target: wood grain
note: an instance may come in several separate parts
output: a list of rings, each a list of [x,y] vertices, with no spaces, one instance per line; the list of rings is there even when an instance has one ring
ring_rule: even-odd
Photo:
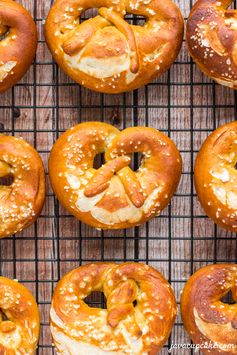
[[[58,279],[66,272],[82,263],[104,260],[114,260],[120,262],[124,260],[133,260],[147,262],[161,270],[173,284],[178,302],[182,287],[191,273],[207,263],[226,261],[234,262],[237,258],[236,236],[216,227],[205,215],[197,199],[192,183],[193,164],[196,154],[205,138],[216,126],[236,119],[236,101],[234,92],[214,84],[199,71],[191,62],[184,45],[176,62],[170,71],[146,87],[135,92],[122,95],[101,95],[87,90],[76,85],[55,66],[44,41],[43,30],[44,21],[50,7],[50,0],[25,0],[21,3],[26,6],[36,18],[39,37],[39,44],[36,61],[27,74],[17,86],[0,97],[0,128],[6,133],[24,137],[35,146],[44,160],[46,171],[48,155],[53,143],[60,133],[80,121],[102,120],[111,123],[116,122],[118,128],[136,125],[148,125],[164,131],[175,141],[182,154],[184,164],[182,180],[170,206],[163,211],[161,217],[154,219],[142,227],[126,231],[100,232],[80,223],[70,216],[57,202],[47,180],[48,194],[44,209],[36,224],[14,237],[0,241],[1,275],[19,279],[34,293],[39,304],[42,322],[40,343],[38,353],[46,355],[53,354],[49,326],[49,307],[53,290]],[[182,326],[179,315],[169,343],[189,343],[190,341]],[[188,16],[190,9],[190,1],[180,0],[178,2],[184,16]],[[192,354],[187,350],[175,350],[172,354]],[[163,348],[161,354],[167,354],[167,348]]]

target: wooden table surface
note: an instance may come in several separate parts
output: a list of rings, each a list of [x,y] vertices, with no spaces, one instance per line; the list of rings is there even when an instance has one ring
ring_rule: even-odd
[[[119,128],[136,125],[147,125],[164,131],[175,141],[182,155],[183,161],[183,175],[178,189],[169,206],[161,215],[141,227],[125,231],[100,232],[80,223],[72,217],[58,204],[47,181],[48,196],[42,214],[35,225],[15,236],[0,241],[1,275],[22,281],[34,294],[39,304],[42,322],[39,354],[53,354],[49,325],[49,306],[55,284],[64,273],[82,263],[105,260],[119,261],[130,260],[146,262],[160,270],[172,282],[179,303],[180,292],[185,282],[192,272],[209,263],[227,261],[236,263],[237,255],[236,236],[216,227],[206,216],[197,200],[193,185],[193,162],[202,142],[215,127],[235,119],[236,115],[236,95],[233,91],[215,84],[201,74],[194,64],[192,64],[185,48],[185,42],[178,58],[170,71],[146,87],[134,92],[115,96],[101,95],[80,87],[74,83],[59,70],[53,62],[44,40],[43,32],[44,22],[51,4],[49,0],[25,0],[21,3],[28,8],[36,19],[39,36],[39,42],[36,60],[27,74],[17,86],[0,97],[0,131],[23,137],[33,144],[42,156],[47,171],[47,159],[53,143],[61,132],[82,121],[102,120],[109,123],[113,123]],[[190,341],[183,328],[179,314],[169,343],[189,343]],[[178,3],[185,18],[189,15],[191,1],[181,0]],[[190,350],[175,350],[172,354],[191,354]],[[168,350],[164,348],[160,354],[167,354]]]

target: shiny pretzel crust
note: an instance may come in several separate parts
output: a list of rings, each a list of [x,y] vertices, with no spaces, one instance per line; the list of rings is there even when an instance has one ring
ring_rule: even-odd
[[[139,263],[126,263],[119,265],[112,263],[96,263],[82,266],[70,272],[61,279],[54,292],[50,314],[51,330],[56,348],[59,354],[70,355],[90,355],[122,354],[141,355],[156,355],[165,342],[169,335],[176,316],[176,303],[172,288],[159,272],[153,268]],[[84,303],[84,298],[94,291],[102,291],[107,299],[107,309],[91,308]]]
[[[128,128],[121,132],[112,126],[104,123],[96,122],[89,122],[80,124],[72,128],[62,135],[54,145],[49,158],[49,176],[54,191],[61,203],[75,216],[82,221],[97,228],[108,229],[114,229],[127,228],[141,224],[158,214],[169,202],[177,187],[181,174],[181,157],[174,143],[166,136],[153,128],[141,127]],[[140,152],[144,155],[139,169],[135,172],[129,167],[131,155],[136,152]],[[105,164],[97,170],[93,168],[94,156],[104,152]]]
[[[10,136],[0,135],[0,178],[4,177],[13,176],[13,182],[10,186],[0,185],[0,238],[16,233],[29,226],[36,220],[42,209],[45,197],[45,174],[42,161],[35,149],[22,139]]]
[[[233,1],[231,0],[198,0],[193,7],[189,16],[187,23],[187,30],[186,34],[188,50],[196,63],[205,74],[220,84],[227,86],[233,89],[237,89],[237,11],[232,9],[227,9]]]
[[[32,62],[36,52],[37,44],[37,33],[35,24],[29,12],[26,10],[19,4],[11,0],[0,0],[0,37],[5,36],[2,40],[0,38],[0,93],[4,92],[17,83],[22,77],[28,69]]]
[[[1,308],[0,317],[0,354],[19,355],[33,355],[38,343],[40,322],[38,308],[35,300],[27,288],[17,282],[0,276],[0,310]],[[2,318],[4,314],[7,319]]]
[[[237,303],[230,305],[222,302],[222,298],[231,290],[234,301],[237,302],[237,264],[219,264],[217,265],[210,265],[199,270],[190,278],[184,288],[181,299],[181,313],[185,328],[195,344],[210,344],[209,348],[203,348],[202,351],[204,354],[215,355],[237,355]],[[212,344],[217,344],[216,348]]]
[[[136,0],[56,0],[48,15],[45,28],[45,38],[54,58],[61,68],[71,77],[80,84],[93,90],[108,93],[118,93],[132,90],[144,85],[167,70],[178,55],[182,43],[183,33],[183,20],[180,12],[176,5],[170,0],[148,0],[144,1]],[[123,18],[127,12],[146,17],[146,22],[144,26],[130,24]],[[88,8],[98,8],[99,12],[97,16],[81,23],[80,17]]]
[[[206,139],[199,152],[196,159],[194,173],[195,185],[199,200],[207,215],[216,223],[222,227],[233,232],[237,232],[237,164],[237,120],[220,127],[216,130]]]

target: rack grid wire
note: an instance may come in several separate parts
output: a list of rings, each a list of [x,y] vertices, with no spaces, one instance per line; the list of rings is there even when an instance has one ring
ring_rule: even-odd
[[[79,122],[97,120],[111,123],[122,129],[128,126],[146,125],[157,128],[172,138],[181,152],[183,160],[183,173],[179,187],[169,206],[156,218],[138,228],[116,231],[99,231],[82,224],[64,210],[53,194],[47,177],[47,199],[42,213],[35,225],[17,235],[0,241],[0,275],[17,279],[24,284],[33,292],[39,305],[41,316],[41,335],[37,354],[54,354],[49,326],[49,309],[53,290],[58,280],[68,271],[82,264],[97,261],[138,261],[148,263],[163,272],[174,288],[178,304],[180,299],[180,292],[186,281],[193,272],[206,264],[224,262],[237,262],[237,245],[236,236],[217,227],[206,217],[197,199],[193,183],[193,167],[196,155],[202,143],[209,133],[221,124],[236,119],[237,101],[236,92],[217,85],[202,75],[188,55],[184,41],[182,49],[176,61],[168,72],[145,87],[130,93],[118,95],[103,95],[84,89],[69,79],[54,63],[45,43],[43,33],[44,21],[52,4],[50,0],[25,0],[20,3],[30,10],[36,21],[39,37],[38,51],[33,65],[19,84],[0,97],[0,132],[25,137],[42,155],[47,173],[47,161],[52,144],[62,132]],[[191,343],[183,328],[181,319],[178,315],[171,337],[160,354],[167,354],[171,343]],[[186,20],[192,5],[191,0],[176,0]],[[92,295],[89,301],[91,305],[103,306],[104,302],[100,295]],[[193,350],[179,350],[172,351],[172,354],[193,354]],[[129,19],[134,22],[140,21],[139,17]]]

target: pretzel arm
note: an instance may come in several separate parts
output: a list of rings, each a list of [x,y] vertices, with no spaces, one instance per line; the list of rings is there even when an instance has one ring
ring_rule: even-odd
[[[109,296],[107,301],[108,315],[108,322],[111,327],[116,327],[119,323],[122,320],[134,311],[133,302],[136,298],[137,290],[135,282],[131,280],[126,280],[123,284],[119,284],[119,286],[113,290],[113,291]]]
[[[121,169],[128,165],[130,162],[130,158],[126,156],[122,156],[108,162],[101,167],[101,168],[96,171],[94,175],[85,189],[84,194],[88,197],[92,197],[102,192],[109,186],[109,182],[113,175]]]
[[[222,0],[218,3],[221,3],[221,6],[225,8],[228,8],[231,4],[233,1],[234,0]]]
[[[136,175],[129,167],[126,167],[122,169],[116,174],[120,177],[126,192],[128,195],[133,204],[138,208],[142,206],[143,206],[145,199],[144,197],[142,188],[140,183]]]
[[[237,14],[236,9],[229,9],[225,10],[225,17],[232,17],[236,19],[237,18]]]
[[[216,29],[212,29],[209,27],[206,31],[205,36],[208,40],[212,49],[221,56],[225,54],[226,50],[224,46],[222,44],[219,37],[218,33]]]
[[[108,324],[113,328],[117,327],[117,326],[121,320],[125,319],[133,310],[133,308],[132,304],[125,304],[121,305],[116,305],[110,309],[109,313],[108,314]]]
[[[137,73],[139,69],[139,61],[136,42],[135,36],[131,26],[123,19],[116,13],[110,9],[104,8],[100,8],[98,13],[116,26],[120,32],[124,34],[128,42],[131,54],[131,62],[130,69],[132,73]]]
[[[96,16],[95,18],[89,19],[81,24],[73,30],[63,44],[62,47],[65,53],[71,56],[76,54],[77,53],[90,41],[93,36],[98,30],[103,28],[109,25],[111,23],[107,21],[107,20],[100,16]]]

